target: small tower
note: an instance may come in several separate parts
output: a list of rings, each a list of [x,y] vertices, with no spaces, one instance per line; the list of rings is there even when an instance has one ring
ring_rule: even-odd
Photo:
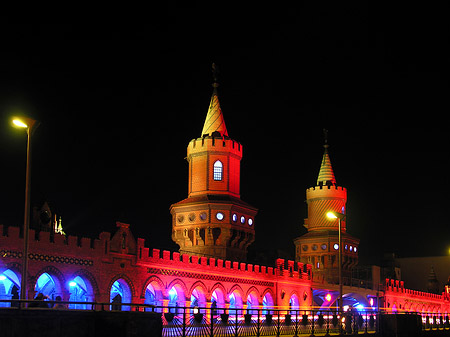
[[[240,199],[240,162],[242,158],[243,150],[242,145],[229,137],[218,98],[216,71],[213,63],[214,80],[213,91],[209,107],[200,138],[191,140],[187,148],[187,160],[189,165],[188,198],[170,206],[172,217],[172,238],[180,247],[180,253],[185,254],[240,261],[246,261],[247,247],[255,240],[254,218],[258,210]]]
[[[427,282],[427,292],[437,294],[439,294],[440,290],[439,287],[439,283],[434,269],[432,265],[431,267]]]
[[[330,220],[326,214],[330,211],[346,214],[347,189],[343,187],[337,186],[328,151],[329,146],[325,137],[324,153],[316,185],[306,190],[306,200],[308,208],[308,217],[304,221],[304,225],[309,232],[295,239],[294,243],[296,247],[296,260],[303,263],[308,263],[312,265],[314,273],[323,275],[331,280],[338,277],[338,256],[339,252],[338,235],[338,219]],[[346,223],[345,218],[341,220],[342,244],[342,266],[343,276],[350,276],[352,268],[358,264],[358,248],[359,240],[346,233]]]

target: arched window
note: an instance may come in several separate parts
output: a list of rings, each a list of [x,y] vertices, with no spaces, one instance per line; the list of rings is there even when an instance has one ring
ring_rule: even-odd
[[[221,181],[223,178],[223,165],[221,161],[218,160],[214,163],[213,168],[213,179],[216,181]]]

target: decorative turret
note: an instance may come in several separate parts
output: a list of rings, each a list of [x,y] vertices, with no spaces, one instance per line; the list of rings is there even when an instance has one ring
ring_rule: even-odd
[[[306,200],[308,208],[308,216],[304,221],[304,225],[307,229],[308,233],[293,240],[296,247],[296,260],[305,263],[309,263],[313,265],[313,269],[315,273],[323,274],[328,277],[337,277],[339,244],[338,243],[338,233],[339,219],[332,220],[326,216],[329,211],[333,211],[337,213],[346,214],[347,189],[337,185],[328,150],[329,146],[327,143],[327,131],[324,129],[325,139],[324,152],[317,180],[316,186],[306,189]],[[346,233],[346,217],[341,218],[341,230],[343,237],[342,243],[343,247],[343,274],[347,276],[351,274],[351,268],[357,264],[358,260],[358,253],[357,255],[359,240]]]
[[[433,266],[431,266],[431,267],[427,282],[427,292],[437,294],[439,294],[440,290],[439,287],[439,283],[435,272]]]
[[[240,163],[243,152],[242,145],[229,137],[228,133],[220,106],[217,90],[217,69],[213,63],[214,82],[213,87],[213,92],[202,132],[202,138],[192,139],[187,148],[187,160],[189,164],[188,198],[172,205],[170,209],[173,219],[173,227],[172,238],[180,247],[180,253],[194,255],[232,260],[246,261],[247,247],[253,242],[255,237],[254,220],[257,210],[240,199]]]

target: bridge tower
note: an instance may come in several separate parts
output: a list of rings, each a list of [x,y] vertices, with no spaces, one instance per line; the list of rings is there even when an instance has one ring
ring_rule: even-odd
[[[330,220],[326,215],[328,211],[332,211],[346,214],[347,190],[343,187],[337,185],[334,173],[332,167],[328,150],[329,146],[325,139],[324,151],[317,181],[315,186],[311,187],[306,190],[306,199],[308,210],[308,216],[304,221],[304,225],[309,232],[295,239],[294,243],[296,247],[296,260],[303,263],[308,263],[312,265],[314,273],[323,275],[326,279],[332,282],[338,280],[338,256],[339,252],[338,237],[338,219]],[[346,219],[341,220],[342,244],[342,268],[343,276],[347,277],[351,276],[351,269],[358,264],[358,251],[359,239],[353,237],[346,232]]]
[[[255,223],[256,209],[240,199],[240,163],[243,153],[242,145],[229,137],[218,96],[216,75],[214,77],[213,90],[201,137],[191,140],[187,148],[187,160],[189,165],[188,198],[170,206],[172,217],[172,238],[180,247],[179,251],[183,254],[202,256],[238,261],[246,261],[247,253],[247,247],[255,240]]]

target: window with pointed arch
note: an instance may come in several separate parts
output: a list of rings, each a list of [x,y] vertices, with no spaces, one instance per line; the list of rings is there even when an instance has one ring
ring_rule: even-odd
[[[216,181],[222,181],[223,177],[223,165],[221,161],[218,160],[214,162],[213,169],[213,179]]]

